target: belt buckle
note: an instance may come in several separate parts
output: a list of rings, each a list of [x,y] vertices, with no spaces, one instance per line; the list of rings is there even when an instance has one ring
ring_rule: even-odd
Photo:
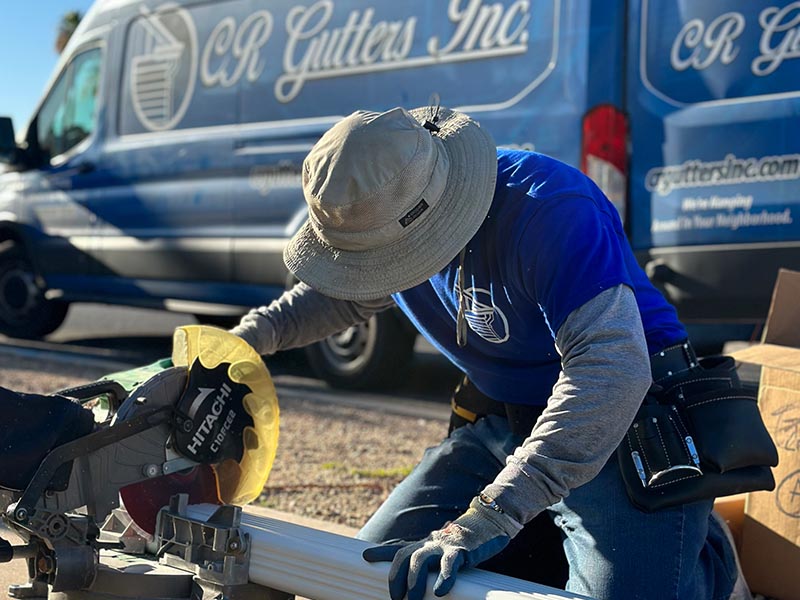
[[[478,418],[478,414],[465,408],[461,406],[456,403],[455,398],[451,398],[451,409],[455,414],[471,423],[475,423]]]

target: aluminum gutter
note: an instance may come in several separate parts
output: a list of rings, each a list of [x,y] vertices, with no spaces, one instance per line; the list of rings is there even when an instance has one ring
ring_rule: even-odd
[[[242,515],[242,529],[250,535],[251,551],[249,574],[251,582],[314,600],[386,600],[388,596],[387,580],[389,563],[369,564],[361,558],[362,550],[370,545],[366,542],[296,524],[254,514],[245,508]],[[451,593],[444,597],[453,600],[555,600],[560,599],[589,600],[585,597],[522,580],[473,569],[461,573]],[[207,520],[218,507],[211,505],[188,506],[187,517]],[[436,577],[432,574],[429,578],[427,598],[433,598],[431,588]]]

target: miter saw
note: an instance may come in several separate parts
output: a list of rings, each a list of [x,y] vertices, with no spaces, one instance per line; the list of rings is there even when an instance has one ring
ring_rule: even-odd
[[[176,329],[172,359],[45,397],[11,393],[12,413],[37,411],[27,415],[28,422],[43,421],[49,429],[41,435],[30,435],[10,418],[0,425],[0,459],[6,465],[0,472],[0,519],[24,541],[16,546],[0,538],[0,563],[19,558],[27,560],[29,582],[9,588],[10,597],[58,600],[100,600],[134,598],[193,600],[286,597],[248,583],[249,539],[240,529],[241,507],[260,495],[276,453],[278,429],[278,404],[271,378],[260,356],[239,337],[212,327],[192,326]],[[188,504],[217,504],[220,508],[208,519],[190,519],[185,512]],[[41,450],[35,444],[42,438],[54,445]]]

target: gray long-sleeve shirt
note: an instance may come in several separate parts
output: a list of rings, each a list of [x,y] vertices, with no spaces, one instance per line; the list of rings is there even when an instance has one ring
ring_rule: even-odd
[[[622,439],[651,382],[648,352],[636,300],[630,287],[620,285],[604,291],[571,313],[556,334],[556,347],[561,357],[562,371],[543,412],[529,436],[507,461],[507,465],[484,491],[518,521],[525,523],[548,506],[567,496],[570,490],[592,479],[599,471]],[[391,306],[391,297],[363,303],[329,298],[301,283],[269,305],[250,311],[233,331],[263,355],[312,343],[368,319],[374,314]]]
[[[243,317],[239,325],[230,330],[245,340],[262,355],[269,355],[279,351],[305,346],[339,332],[349,327],[366,321],[373,315],[392,306],[395,302],[389,297],[371,301],[362,301],[358,302],[335,299],[321,294],[301,281],[269,305],[253,309]]]

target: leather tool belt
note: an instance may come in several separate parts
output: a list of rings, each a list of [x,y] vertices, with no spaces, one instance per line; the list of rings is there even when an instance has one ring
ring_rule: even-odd
[[[739,382],[734,359],[724,356],[713,356],[697,360],[688,342],[667,349],[652,356],[651,361],[654,382],[617,451],[617,458],[628,495],[635,506],[644,511],[652,511],[697,501],[744,492],[773,489],[775,485],[771,470],[778,462],[777,450],[761,418],[755,388]]]
[[[451,407],[450,432],[461,426],[472,423],[487,415],[495,415],[507,418],[512,432],[516,435],[528,436],[545,407],[511,404],[497,401],[480,392],[475,385],[465,375],[457,386],[451,399]],[[651,365],[654,382],[662,381],[697,366],[698,360],[688,341],[667,348],[651,357]]]

